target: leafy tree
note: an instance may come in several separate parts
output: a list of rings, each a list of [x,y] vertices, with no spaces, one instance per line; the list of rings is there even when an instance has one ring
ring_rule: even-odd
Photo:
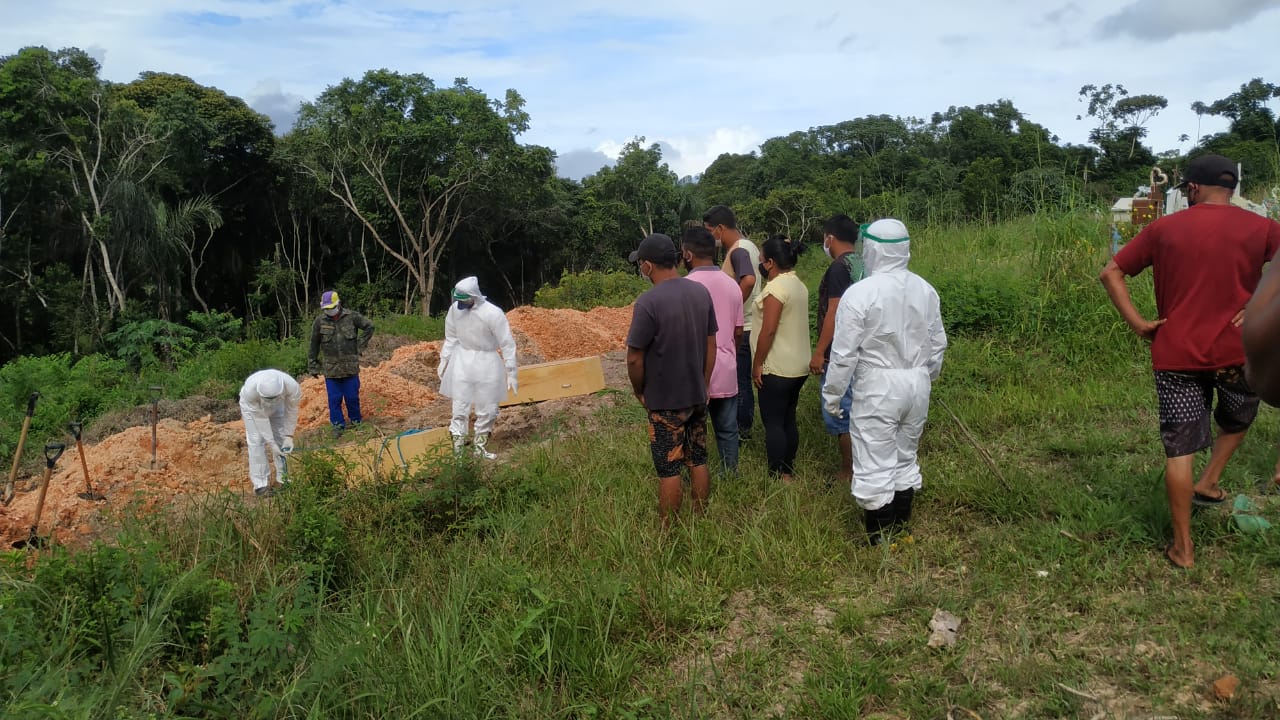
[[[1231,120],[1230,133],[1246,140],[1267,141],[1275,142],[1277,137],[1276,119],[1275,114],[1267,105],[1271,100],[1280,96],[1280,86],[1265,82],[1260,78],[1254,78],[1247,83],[1241,85],[1240,90],[1210,104],[1199,101],[1193,103],[1191,109],[1199,115],[1206,114],[1226,117]]]
[[[304,104],[295,127],[298,154],[294,157],[301,171],[337,200],[364,228],[377,245],[407,271],[414,283],[422,314],[429,315],[442,258],[459,226],[467,219],[471,200],[502,182],[500,172],[518,149],[515,137],[529,126],[521,97],[511,89],[503,101],[494,101],[459,78],[452,87],[439,88],[424,75],[378,70],[367,72],[360,81],[348,79],[325,90],[315,102]]]
[[[675,237],[679,233],[681,194],[677,188],[677,176],[662,160],[661,150],[656,143],[644,148],[642,136],[627,143],[614,166],[604,168],[583,180],[585,207],[596,215],[587,221],[598,228],[600,244],[614,255],[624,256],[647,234],[661,232]]]
[[[1101,87],[1089,84],[1081,87],[1079,94],[1079,102],[1087,102],[1086,116],[1094,118],[1099,124],[1090,132],[1089,139],[1103,150],[1104,156],[1108,156],[1117,174],[1151,164],[1155,158],[1149,151],[1140,152],[1139,142],[1147,133],[1145,124],[1168,105],[1167,99],[1160,95],[1147,94],[1130,96],[1128,91],[1120,84],[1106,84]],[[1118,156],[1126,146],[1128,151],[1123,160]],[[1079,114],[1076,119],[1084,119]]]

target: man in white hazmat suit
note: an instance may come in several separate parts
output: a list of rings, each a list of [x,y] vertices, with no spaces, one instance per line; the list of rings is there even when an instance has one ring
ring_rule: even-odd
[[[239,394],[239,403],[245,427],[249,459],[249,474],[256,496],[269,497],[275,493],[270,484],[270,469],[267,456],[270,449],[278,482],[285,482],[285,457],[293,452],[295,432],[302,393],[299,384],[288,374],[273,368],[252,373],[246,380]]]
[[[498,415],[500,403],[506,398],[508,389],[514,394],[518,391],[516,347],[507,319],[502,310],[481,295],[477,278],[467,277],[458,282],[452,293],[454,301],[446,316],[445,341],[441,350],[438,374],[441,379],[440,393],[453,401],[450,428],[455,452],[461,452],[466,445],[469,417],[474,407],[475,417],[473,446],[477,457],[493,460],[496,456],[486,450],[488,438]]]
[[[929,283],[907,269],[911,251],[906,225],[895,219],[883,219],[862,228],[863,256],[867,278],[849,287],[838,304],[828,373],[821,393],[826,410],[839,417],[841,399],[852,381],[853,393],[850,429],[853,452],[852,494],[865,513],[866,530],[872,545],[880,541],[882,532],[909,522],[914,494],[923,484],[916,451],[927,417],[932,383],[940,373],[947,340],[941,317],[939,295]]]

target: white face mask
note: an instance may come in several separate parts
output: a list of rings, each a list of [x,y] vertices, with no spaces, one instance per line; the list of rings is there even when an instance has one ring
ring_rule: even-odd
[[[829,246],[828,242],[824,240],[823,249],[828,258],[834,260],[834,256]]]
[[[335,307],[333,308],[328,308],[324,309],[325,315],[332,318],[337,316],[340,312],[340,308]]]

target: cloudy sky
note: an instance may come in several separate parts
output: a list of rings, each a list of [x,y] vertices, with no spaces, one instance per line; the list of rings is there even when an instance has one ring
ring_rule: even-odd
[[[1155,150],[1188,149],[1178,136],[1219,131],[1225,123],[1190,112],[1191,102],[1219,100],[1256,75],[1280,83],[1280,0],[1003,0],[868,2],[829,0],[648,0],[630,3],[589,0],[209,0],[0,0],[0,56],[29,45],[82,47],[101,62],[105,78],[124,82],[147,70],[181,73],[240,97],[273,119],[279,133],[290,127],[298,104],[344,78],[382,67],[425,74],[444,85],[461,76],[495,97],[514,87],[525,97],[533,125],[523,140],[555,148],[561,174],[578,178],[597,169],[635,135],[661,143],[670,166],[681,175],[696,174],[723,152],[749,152],[767,138],[869,114],[927,117],[948,107],[1010,99],[1026,115],[1066,140],[1084,142],[1090,125],[1076,96],[1082,84],[1121,83],[1133,93],[1164,94],[1171,106],[1148,125]]]

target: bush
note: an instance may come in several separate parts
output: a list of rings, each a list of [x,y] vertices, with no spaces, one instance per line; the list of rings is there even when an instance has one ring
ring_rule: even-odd
[[[621,272],[605,273],[588,271],[580,273],[564,273],[557,285],[544,287],[535,292],[534,306],[545,308],[567,308],[585,311],[595,307],[622,307],[633,303],[640,294],[649,288],[648,282],[638,275]]]
[[[160,366],[172,368],[182,359],[188,357],[195,343],[197,332],[187,326],[160,319],[149,319],[127,323],[104,338],[118,356],[127,361],[133,369],[144,369]]]
[[[420,314],[407,315],[401,314],[392,314],[369,319],[374,322],[376,334],[382,334],[403,336],[422,341],[436,340],[444,338],[444,317],[443,312],[440,316],[423,318]]]
[[[68,353],[54,355],[18,358],[0,367],[0,457],[10,458],[15,450],[30,394],[34,391],[42,392],[37,403],[25,451],[28,468],[39,463],[40,448],[46,441],[67,439],[66,424],[71,421],[92,419],[107,409],[126,403],[133,392],[133,379],[124,362],[99,355],[91,355],[74,362]]]
[[[233,397],[247,376],[256,371],[267,368],[275,368],[295,376],[303,374],[306,369],[306,348],[303,342],[296,340],[277,341],[265,340],[250,340],[240,343],[229,343],[189,359],[173,372],[150,376],[155,383],[165,386],[167,396],[184,397],[197,394],[220,399],[229,399]]]
[[[1013,277],[996,275],[948,277],[934,283],[940,297],[945,328],[949,335],[972,335],[994,330],[1014,331],[1021,322],[1026,295],[1025,289],[1020,281]]]

